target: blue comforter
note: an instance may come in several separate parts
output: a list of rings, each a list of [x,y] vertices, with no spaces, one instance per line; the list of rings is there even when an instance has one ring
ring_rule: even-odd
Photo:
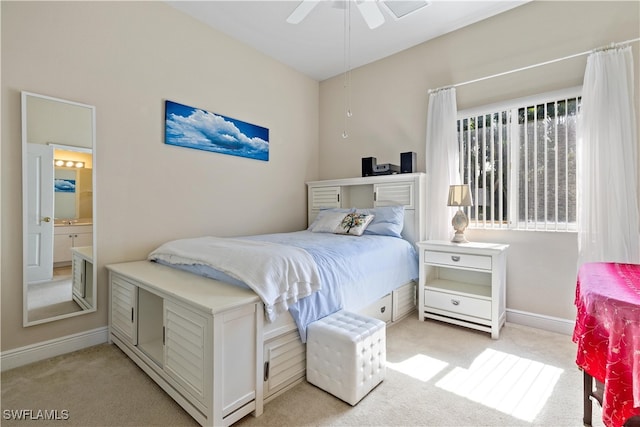
[[[327,233],[316,233],[304,231],[237,237],[235,238],[264,241],[298,247],[307,251],[316,262],[321,282],[320,290],[290,306],[289,310],[298,327],[302,341],[306,343],[306,327],[312,322],[342,309],[357,310],[365,307],[398,287],[418,278],[418,256],[412,244],[405,240],[395,237],[372,235],[352,236]],[[192,272],[236,285],[247,287],[247,285],[219,271],[203,265],[173,265]]]

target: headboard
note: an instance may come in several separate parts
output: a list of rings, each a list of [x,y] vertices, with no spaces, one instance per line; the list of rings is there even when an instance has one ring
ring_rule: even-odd
[[[413,244],[426,238],[426,223],[425,219],[426,201],[425,186],[426,178],[424,173],[407,173],[405,174],[398,174],[330,180],[307,182],[308,194],[308,224],[311,224],[321,209],[332,208],[368,208],[395,205],[401,205],[405,207],[405,216],[402,236]]]

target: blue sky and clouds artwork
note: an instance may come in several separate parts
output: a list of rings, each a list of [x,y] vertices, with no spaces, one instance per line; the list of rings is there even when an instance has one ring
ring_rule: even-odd
[[[71,193],[75,193],[76,183],[76,181],[72,179],[60,179],[56,178],[54,181],[54,191],[57,192]]]
[[[262,127],[170,101],[166,100],[165,105],[165,143],[167,144],[232,155],[267,161],[269,157],[269,129]]]

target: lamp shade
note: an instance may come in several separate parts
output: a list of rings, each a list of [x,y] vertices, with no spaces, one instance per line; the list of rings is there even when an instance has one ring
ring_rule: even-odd
[[[449,191],[448,202],[448,206],[473,206],[470,186],[467,183],[462,185],[450,185]]]

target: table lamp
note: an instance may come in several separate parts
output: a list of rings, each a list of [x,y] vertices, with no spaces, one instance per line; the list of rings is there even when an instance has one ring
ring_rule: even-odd
[[[464,231],[468,225],[468,219],[461,207],[473,206],[470,186],[467,183],[462,185],[450,185],[448,200],[448,206],[457,206],[458,209],[452,220],[452,225],[455,230],[455,233],[452,242],[457,243],[468,243],[464,235]]]

